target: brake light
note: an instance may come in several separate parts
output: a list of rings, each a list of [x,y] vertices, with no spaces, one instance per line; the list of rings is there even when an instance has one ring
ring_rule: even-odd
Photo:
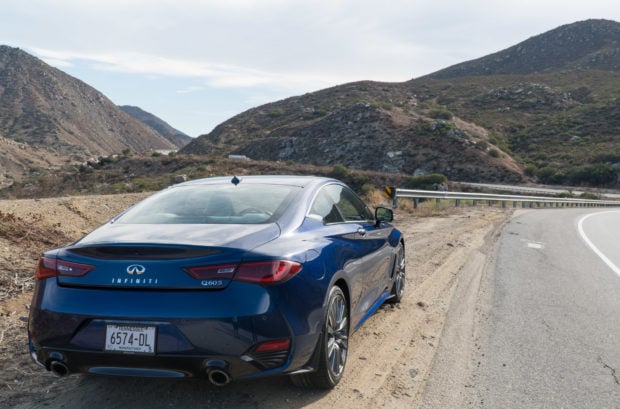
[[[272,261],[250,262],[241,264],[235,276],[235,280],[263,284],[272,284],[281,283],[289,279],[302,270],[302,265],[293,261],[279,260],[270,260]]]
[[[93,266],[82,264],[69,262],[61,260],[44,257],[40,257],[35,273],[36,279],[43,279],[56,276],[67,276],[78,277],[86,275],[89,272],[95,268]]]

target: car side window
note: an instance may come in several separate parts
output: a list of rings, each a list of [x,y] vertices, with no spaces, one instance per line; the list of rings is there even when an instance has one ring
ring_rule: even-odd
[[[349,189],[340,185],[335,184],[324,187],[318,194],[310,210],[310,214],[321,217],[324,223],[338,223],[348,221],[367,221],[373,219],[373,215],[364,203]]]
[[[367,207],[355,193],[348,188],[338,185],[330,185],[328,187],[338,199],[336,205],[343,217],[345,221],[363,221],[372,220],[373,216]]]
[[[342,222],[344,221],[334,202],[329,195],[327,191],[324,189],[319,192],[311,208],[310,213],[311,215],[315,215],[320,217],[325,224]]]

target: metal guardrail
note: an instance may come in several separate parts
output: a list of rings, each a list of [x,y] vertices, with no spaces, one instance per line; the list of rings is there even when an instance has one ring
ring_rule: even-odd
[[[414,208],[417,208],[420,199],[430,199],[434,198],[438,202],[443,199],[455,200],[455,206],[460,206],[462,200],[471,200],[473,207],[477,205],[479,201],[486,201],[490,207],[496,202],[500,202],[502,207],[506,207],[508,202],[512,202],[512,207],[516,208],[520,202],[522,208],[548,207],[607,207],[620,206],[620,201],[583,199],[573,198],[560,198],[545,196],[533,196],[493,194],[437,191],[414,190],[396,188],[393,195],[394,207],[397,207],[398,198],[412,198],[414,203]]]

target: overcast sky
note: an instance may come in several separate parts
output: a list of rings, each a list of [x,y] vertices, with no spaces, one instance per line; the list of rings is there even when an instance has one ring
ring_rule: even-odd
[[[620,0],[304,0],[2,0],[0,16],[0,44],[21,48],[98,89],[118,105],[136,105],[160,117],[190,136],[203,134],[230,117],[260,104],[356,80],[403,81],[430,73],[454,64],[496,52],[561,25],[592,18],[602,18],[620,21]]]

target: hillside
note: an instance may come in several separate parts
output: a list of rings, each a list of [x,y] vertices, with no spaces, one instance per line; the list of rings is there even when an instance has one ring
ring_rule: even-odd
[[[502,51],[474,60],[455,65],[429,75],[428,78],[436,79],[475,76],[496,75],[518,75],[560,71],[567,70],[593,70],[620,71],[620,24],[614,21],[606,20],[587,20],[581,22],[565,25],[531,38],[519,44]]]
[[[142,122],[163,136],[177,147],[181,148],[189,143],[192,139],[190,136],[176,129],[160,118],[138,107],[124,105],[126,106],[118,106],[121,110]]]
[[[176,149],[175,145],[153,130],[121,110],[100,92],[80,81],[46,64],[40,60],[19,49],[0,45],[0,144],[17,147],[8,155],[0,156],[0,170],[2,174],[10,173],[11,177],[20,178],[20,173],[37,166],[55,166],[72,161],[83,161],[89,157],[119,153],[126,149],[136,152],[144,152],[154,149]]]
[[[401,172],[415,175],[440,172],[455,180],[481,180],[515,182],[522,181],[522,173],[518,165],[498,147],[489,145],[485,131],[474,124],[454,118],[445,119],[442,112],[424,111],[417,108],[419,102],[416,96],[404,93],[399,84],[360,82],[345,85],[265,105],[245,112],[216,127],[210,134],[201,136],[182,149],[181,153],[220,155],[239,154],[262,160],[279,160],[320,165],[343,165],[350,168],[386,172]],[[491,148],[496,156],[489,155]]]
[[[620,23],[606,20],[588,20],[564,26],[532,38],[506,50],[480,59],[460,64],[421,78],[401,83],[360,82],[347,84],[271,103],[246,111],[217,126],[211,133],[200,136],[179,152],[185,153],[219,155],[242,154],[254,159],[282,160],[325,165],[341,164],[353,168],[414,174],[440,172],[455,180],[517,182],[529,178],[549,183],[612,185],[617,183],[620,166]]]

